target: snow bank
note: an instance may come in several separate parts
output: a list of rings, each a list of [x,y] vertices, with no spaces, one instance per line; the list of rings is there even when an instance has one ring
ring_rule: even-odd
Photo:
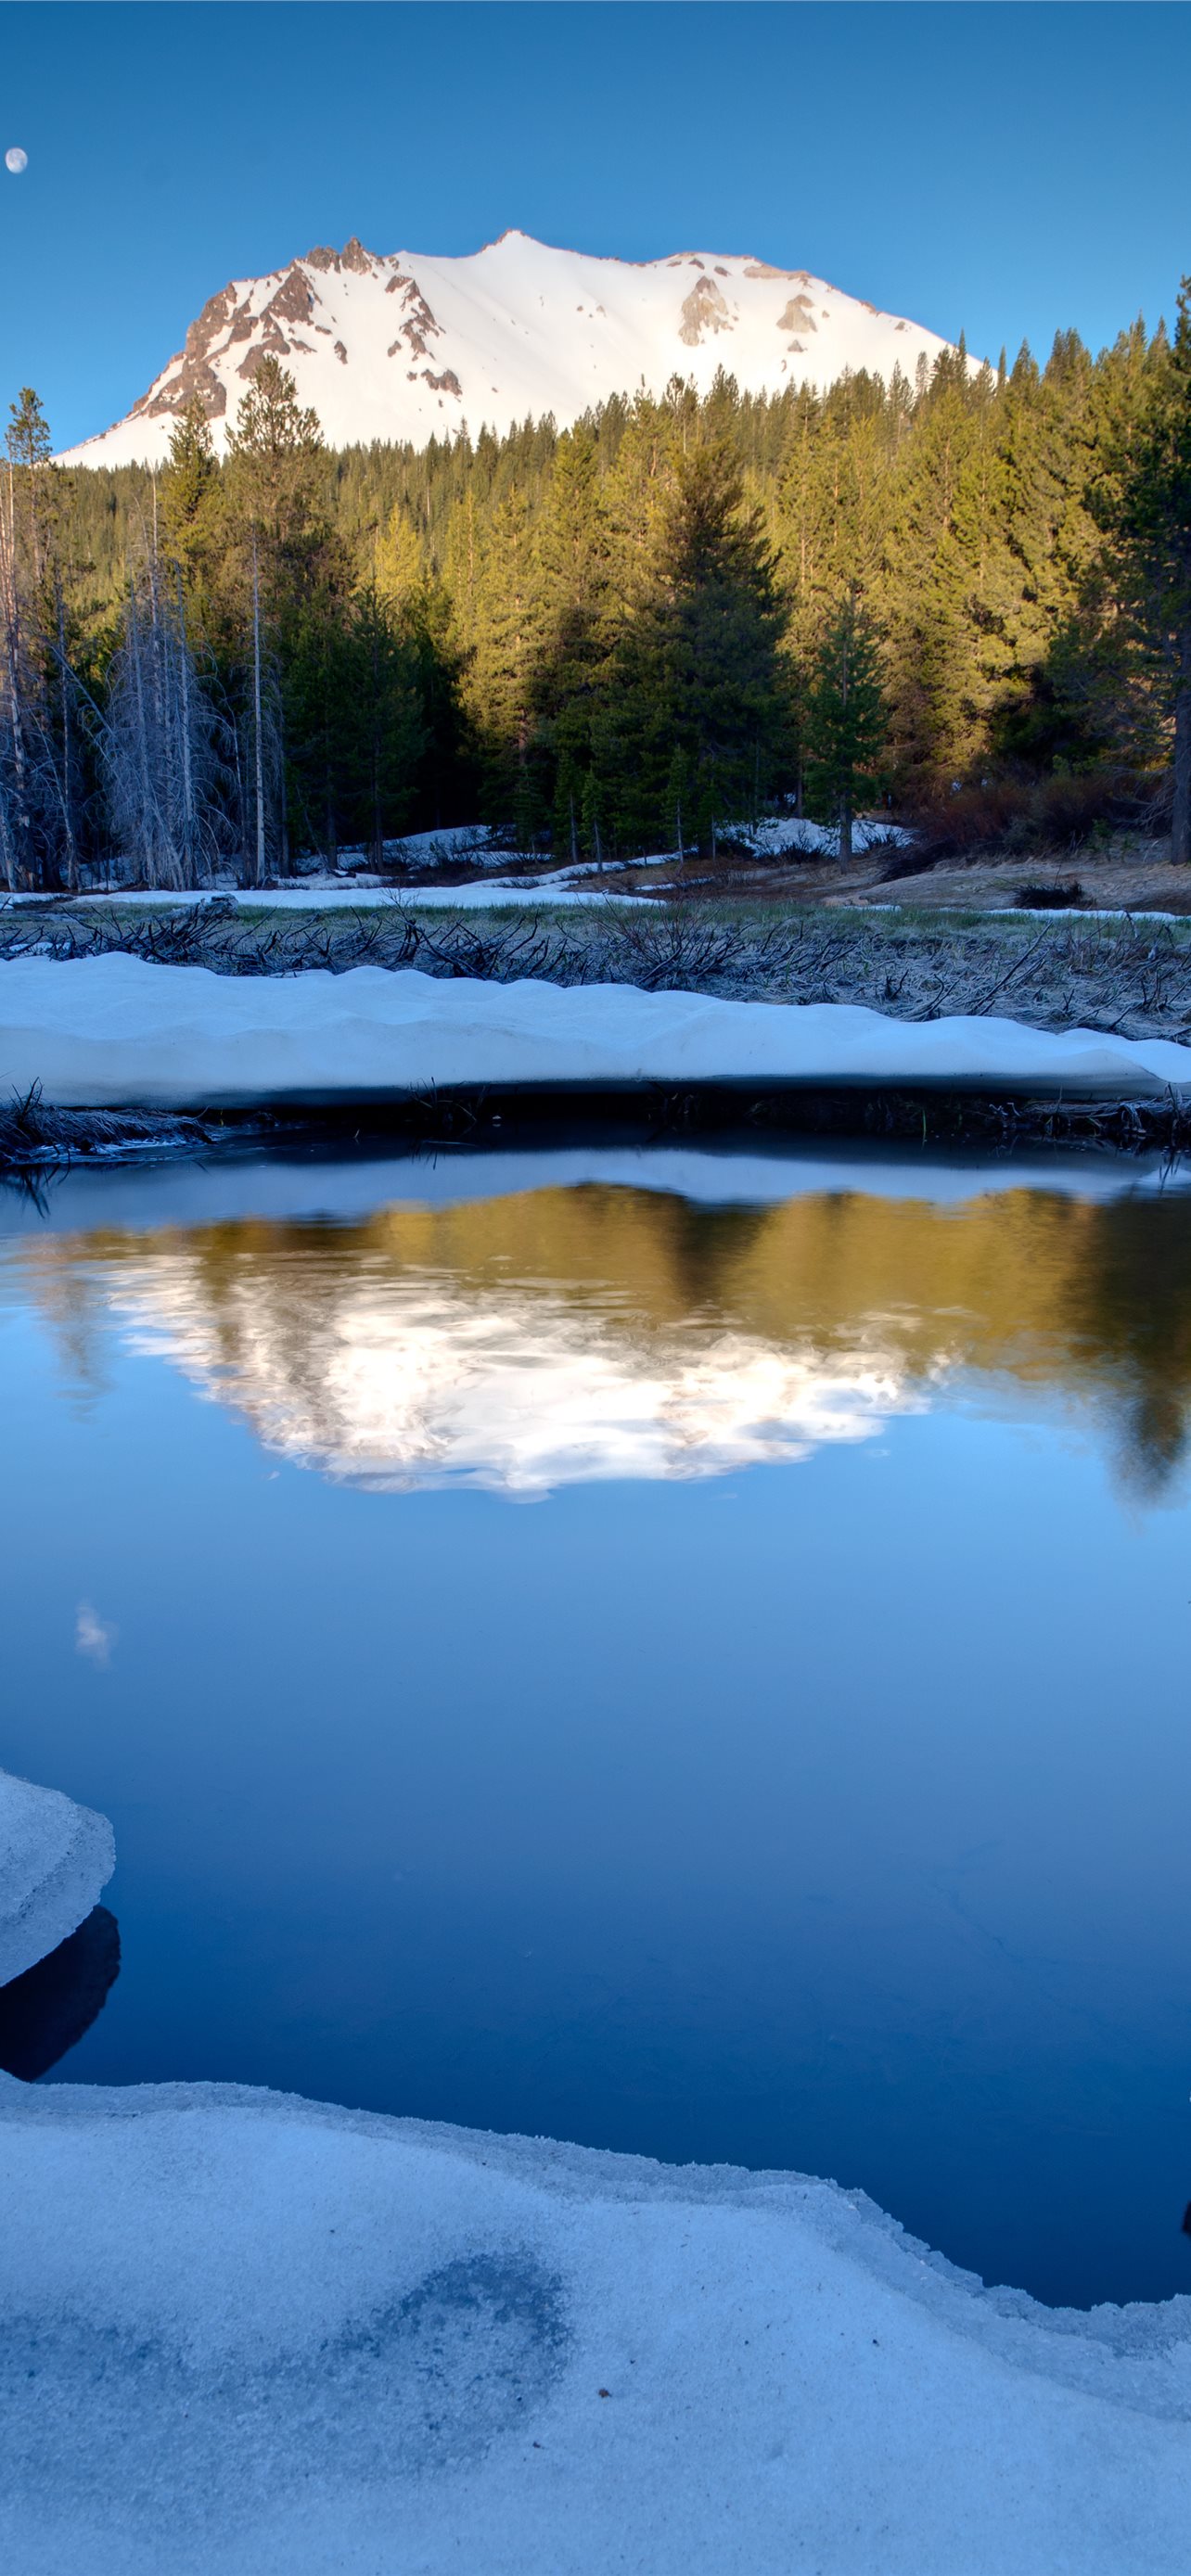
[[[114,1838],[108,1819],[56,1792],[0,1771],[0,1985],[6,1984],[53,1950],[89,1915],[115,1866]]]
[[[1191,1086],[1191,1048],[1164,1040],[1132,1041],[1079,1029],[1051,1035],[1000,1017],[955,1017],[914,1024],[856,1006],[740,1002],[618,985],[563,989],[538,981],[503,984],[362,967],[338,976],[322,970],[286,978],[220,976],[202,968],[161,966],[116,953],[72,962],[29,957],[0,964],[0,1092],[24,1093],[36,1082],[52,1106],[186,1105],[395,1096],[454,1085],[941,1084],[1087,1095],[1143,1096]]]
[[[434,865],[443,855],[454,862],[482,865],[493,856],[495,836],[491,827],[481,823],[442,827],[402,836],[384,844],[384,854],[409,865]]]
[[[687,2167],[325,2109],[291,2099],[217,2086],[28,2089],[0,2078],[0,2196],[22,2223],[0,2231],[0,2543],[20,2576],[337,2576],[348,2568],[394,2576],[598,2576],[614,2567],[647,2576],[878,2576],[1185,2575],[1191,2499],[1191,2300],[1083,2315],[1042,2310],[1019,2293],[987,2293],[904,2236],[863,2197],[791,2175]]]
[[[839,827],[791,816],[750,825],[725,827],[725,836],[745,841],[756,855],[772,857],[798,853],[821,858],[839,857]],[[904,847],[914,837],[909,829],[879,817],[859,818],[853,826],[853,849],[857,856],[874,847]]]

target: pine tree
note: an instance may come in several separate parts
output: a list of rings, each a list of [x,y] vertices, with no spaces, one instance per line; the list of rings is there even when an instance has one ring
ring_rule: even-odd
[[[610,534],[600,492],[596,443],[583,424],[559,440],[534,539],[535,631],[530,695],[538,746],[554,767],[554,845],[577,857],[577,816],[582,804],[582,780],[592,761],[591,729],[608,650],[611,605],[609,586]]]
[[[427,568],[417,531],[405,506],[400,502],[394,506],[386,525],[376,542],[374,568],[374,585],[377,597],[400,612],[407,610],[424,588]]]
[[[702,847],[713,847],[720,825],[751,810],[759,765],[766,789],[788,711],[779,651],[784,619],[758,513],[745,510],[740,471],[726,441],[695,445],[675,462],[644,578],[644,595],[614,652],[610,678],[612,729],[619,771],[608,783],[616,794],[626,835],[640,841],[673,829],[669,792],[675,753],[683,755],[689,776],[693,831]]]
[[[47,572],[51,530],[56,516],[51,434],[40,399],[33,389],[25,386],[10,409],[10,420],[5,439],[9,470],[10,519],[16,544],[25,548],[34,584],[39,588]]]
[[[1191,278],[1184,278],[1179,292],[1176,331],[1165,360],[1158,369],[1135,437],[1121,467],[1109,525],[1116,543],[1120,593],[1132,629],[1152,675],[1154,691],[1172,729],[1174,781],[1171,854],[1176,863],[1191,863]]]
[[[330,524],[327,458],[315,412],[299,405],[294,381],[274,357],[263,358],[243,399],[230,437],[224,485],[222,579],[241,660],[249,821],[245,861],[251,879],[259,883],[272,865],[290,870],[288,727],[285,678],[298,653],[298,635],[317,598],[321,614],[344,610],[351,586],[347,554]]]
[[[9,887],[77,886],[79,851],[75,674],[71,666],[60,537],[62,517],[72,498],[72,483],[53,465],[50,433],[38,395],[26,386],[10,409],[0,524],[0,868]]]
[[[275,581],[299,568],[326,532],[326,453],[315,411],[299,406],[294,380],[273,356],[263,358],[240,405],[228,442],[230,502],[238,523],[256,528]]]
[[[896,477],[910,393],[903,378],[886,388],[878,378],[845,378],[823,397],[801,387],[793,408],[790,437],[780,469],[776,519],[780,572],[790,610],[785,649],[791,664],[796,708],[806,699],[821,642],[842,593],[854,585],[868,596],[879,586],[883,552],[896,499]],[[799,729],[795,746],[797,811],[802,812],[807,746]]]
[[[843,598],[826,629],[818,650],[807,710],[809,768],[812,792],[838,827],[840,859],[847,865],[853,856],[853,827],[857,808],[877,791],[888,739],[889,719],[882,683],[880,653],[874,626],[853,589]]]
[[[978,572],[978,533],[964,504],[966,479],[979,440],[967,381],[941,358],[920,399],[920,414],[899,478],[898,494],[874,599],[889,637],[891,737],[897,767],[904,783],[917,792],[960,778],[982,742],[977,627],[970,610]]]
[[[171,434],[169,457],[160,481],[160,537],[164,556],[181,570],[188,595],[198,610],[209,582],[220,536],[221,487],[209,423],[201,402],[195,398],[178,417]]]
[[[475,593],[472,650],[465,681],[468,702],[481,743],[482,797],[489,821],[511,827],[519,847],[530,848],[536,835],[544,804],[535,758],[534,680],[541,628],[538,586],[527,494],[517,483],[495,510],[489,526]]]

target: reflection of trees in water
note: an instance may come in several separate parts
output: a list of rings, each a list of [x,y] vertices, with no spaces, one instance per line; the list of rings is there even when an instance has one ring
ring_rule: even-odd
[[[72,1261],[50,1261],[37,1263],[41,1309],[52,1328],[64,1380],[64,1391],[71,1407],[81,1418],[89,1415],[108,1387],[110,1372],[102,1335],[97,1330],[95,1281],[88,1268]],[[58,1239],[47,1236],[45,1246]]]
[[[1117,1427],[1123,1473],[1140,1492],[1156,1495],[1167,1485],[1186,1454],[1191,1403],[1191,1197],[1173,1194],[1156,1201],[1134,1198],[1091,1209],[1087,1257],[1071,1284],[1068,1307],[1073,1330],[1084,1333],[1095,1349],[1099,1372],[1116,1378],[1119,1404]]]
[[[1145,1498],[1157,1500],[1171,1482],[1187,1451],[1186,1407],[1183,1399],[1170,1393],[1148,1390],[1123,1409],[1121,1417],[1120,1470],[1123,1480]]]
[[[88,1331],[113,1298],[167,1339],[185,1317],[202,1330],[202,1380],[272,1437],[267,1411],[281,1405],[317,1425],[331,1377],[396,1367],[412,1289],[441,1300],[441,1339],[463,1311],[529,1360],[535,1319],[567,1317],[626,1372],[700,1366],[718,1334],[729,1367],[732,1339],[829,1370],[873,1365],[909,1390],[960,1373],[1048,1400],[1073,1401],[1099,1415],[1129,1483],[1153,1496],[1165,1488],[1186,1452],[1191,1393],[1191,1195],[1139,1193],[1097,1203],[1055,1190],[1004,1190],[954,1206],[833,1189],[768,1207],[706,1207],[674,1195],[592,1184],[435,1208],[383,1207],[362,1224],[246,1222],[174,1232],[38,1238],[25,1256],[45,1309],[61,1321],[76,1372],[84,1366]],[[535,1403],[533,1369],[526,1367],[524,1403]]]

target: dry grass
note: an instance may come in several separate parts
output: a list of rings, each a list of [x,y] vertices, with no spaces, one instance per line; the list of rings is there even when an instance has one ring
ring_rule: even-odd
[[[396,905],[318,913],[238,912],[231,904],[166,908],[32,906],[0,913],[0,957],[40,954],[66,959],[122,950],[159,962],[197,964],[223,974],[294,974],[316,967],[338,973],[363,964],[501,981],[532,977],[563,984],[610,982],[778,1001],[861,1003],[905,1020],[1001,1011],[1045,1030],[1081,1026],[1132,1037],[1163,1036],[1191,1043],[1191,926],[1097,915],[990,918],[987,912],[906,905],[888,909],[688,898],[637,911],[609,906],[565,913],[415,914]]]

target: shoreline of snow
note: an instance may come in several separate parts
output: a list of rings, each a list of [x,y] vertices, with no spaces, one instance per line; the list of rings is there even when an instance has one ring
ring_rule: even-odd
[[[1131,1040],[1078,1029],[1052,1033],[994,1016],[902,1021],[861,1006],[740,1001],[619,984],[561,987],[538,981],[499,983],[364,966],[337,975],[321,968],[287,977],[222,976],[202,967],[157,965],[118,951],[68,962],[29,956],[0,963],[0,1095],[39,1093],[47,1107],[190,1109],[413,1099],[462,1088],[589,1093],[706,1086],[755,1091],[904,1087],[1071,1099],[1142,1101],[1191,1093],[1191,1048],[1167,1039]]]
[[[9,1983],[57,1948],[89,1916],[115,1867],[114,1837],[109,1819],[61,1793],[0,1770],[0,1987]]]
[[[793,2173],[660,2165],[639,2157],[391,2118],[218,2083],[99,2088],[0,2081],[0,2192],[23,2222],[0,2237],[5,2475],[0,2526],[21,2576],[55,2576],[67,2564],[110,2576],[333,2576],[350,2563],[408,2576],[482,2565],[486,2576],[585,2576],[618,2565],[662,2576],[780,2576],[802,2562],[828,2576],[1050,2576],[1065,2566],[1084,2576],[1183,2576],[1191,2501],[1191,2300],[1051,2312],[1013,2289],[988,2289],[911,2238],[861,2192]]]

